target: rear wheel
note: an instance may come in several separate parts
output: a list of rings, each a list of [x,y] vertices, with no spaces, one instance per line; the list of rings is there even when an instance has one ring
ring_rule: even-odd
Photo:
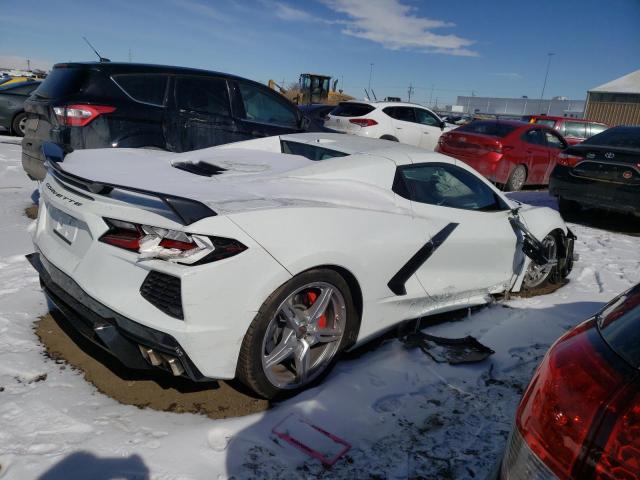
[[[264,303],[250,326],[243,341],[238,363],[237,374],[239,379],[258,394],[266,398],[299,391],[319,380],[329,371],[339,353],[353,336],[351,330],[356,323],[356,312],[348,285],[340,275],[333,270],[318,269],[305,272],[295,277],[275,291]]]
[[[523,280],[523,289],[528,290],[537,289],[545,286],[551,283],[558,282],[557,267],[558,263],[560,242],[557,234],[553,232],[547,235],[542,241],[546,258],[550,261],[545,265],[539,265],[531,261],[528,267]]]
[[[506,183],[504,187],[505,191],[517,191],[521,190],[525,183],[527,177],[527,173],[526,168],[522,165],[517,165],[513,170]]]
[[[12,128],[11,130],[14,135],[21,137],[25,135],[27,116],[26,112],[19,112],[14,118],[12,124]]]

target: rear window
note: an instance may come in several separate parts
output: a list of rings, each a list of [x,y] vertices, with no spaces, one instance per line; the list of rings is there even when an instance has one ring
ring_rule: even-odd
[[[78,92],[82,87],[87,74],[87,70],[80,68],[54,68],[35,92],[38,97],[45,98],[58,98]]]
[[[134,100],[145,103],[161,106],[164,104],[168,76],[159,74],[124,74],[122,75],[116,75],[112,76],[113,81],[130,97]]]
[[[640,367],[640,284],[619,297],[607,306],[600,314],[598,323],[602,336],[609,345],[615,351],[628,362],[636,367]]]
[[[330,114],[334,116],[349,117],[358,117],[366,115],[371,112],[376,108],[368,104],[352,103],[340,103]]]
[[[504,138],[509,134],[517,129],[518,127],[514,125],[490,121],[474,121],[455,130],[458,132],[466,132],[486,135]]]
[[[554,127],[556,122],[555,120],[545,119],[536,119],[535,122],[537,124],[543,125],[552,128]]]
[[[582,145],[596,145],[626,148],[634,150],[640,150],[640,127],[621,127],[617,128],[612,128],[594,136],[582,142]]]

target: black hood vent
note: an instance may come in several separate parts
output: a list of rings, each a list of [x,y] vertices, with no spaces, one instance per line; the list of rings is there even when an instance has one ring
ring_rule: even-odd
[[[211,177],[220,174],[227,169],[201,161],[197,163],[189,162],[178,162],[171,165],[174,167],[197,175]]]

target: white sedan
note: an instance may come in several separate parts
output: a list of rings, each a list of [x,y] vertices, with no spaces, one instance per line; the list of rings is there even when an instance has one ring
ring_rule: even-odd
[[[324,126],[339,132],[372,138],[384,139],[424,148],[430,150],[434,150],[442,133],[451,129],[439,116],[427,108],[417,104],[397,102],[350,101],[341,103],[326,117]]]
[[[573,236],[555,210],[513,203],[470,167],[447,156],[404,145],[337,134],[309,133],[259,139],[180,154],[136,149],[79,150],[65,157],[56,145],[44,145],[49,171],[43,183],[32,264],[39,271],[44,291],[78,330],[132,368],[158,368],[196,380],[239,378],[255,392],[268,398],[307,387],[325,374],[341,351],[359,344],[405,320],[488,302],[493,295],[559,281],[572,269]]]

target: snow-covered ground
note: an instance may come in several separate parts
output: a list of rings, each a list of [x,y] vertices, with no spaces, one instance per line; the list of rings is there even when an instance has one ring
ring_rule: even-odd
[[[46,357],[33,331],[33,322],[48,309],[36,275],[23,256],[32,251],[30,232],[34,224],[23,215],[36,186],[26,179],[20,164],[20,147],[14,139],[0,136],[0,479],[58,479],[117,478],[137,479],[288,478],[484,478],[502,451],[519,397],[544,352],[559,335],[599,309],[611,297],[640,281],[639,238],[571,224],[578,237],[576,248],[581,257],[570,277],[570,283],[552,294],[526,299],[514,299],[481,310],[460,321],[443,323],[429,328],[428,333],[453,337],[472,335],[497,352],[485,362],[463,366],[436,364],[419,350],[408,350],[395,339],[354,359],[342,361],[321,385],[260,414],[235,419],[211,420],[200,415],[159,412],[121,405],[85,382],[81,374],[64,368]],[[289,445],[276,440],[271,430],[277,423],[294,412],[351,443],[353,448],[329,470]],[[517,196],[534,203],[555,205],[545,192],[526,192]]]

